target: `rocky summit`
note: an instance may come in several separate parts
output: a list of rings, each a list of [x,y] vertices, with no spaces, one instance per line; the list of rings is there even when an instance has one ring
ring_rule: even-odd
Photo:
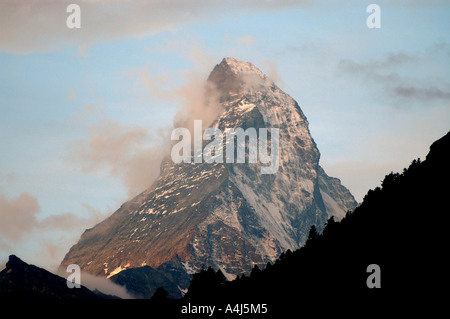
[[[311,225],[316,224],[319,230],[329,217],[342,218],[348,210],[354,209],[357,204],[353,196],[341,183],[339,179],[328,176],[319,164],[320,153],[310,133],[307,119],[295,100],[279,88],[253,64],[232,58],[224,58],[212,71],[207,81],[220,107],[216,117],[210,125],[224,132],[228,128],[279,129],[279,161],[277,171],[273,174],[261,174],[261,163],[195,162],[175,164],[170,157],[163,160],[159,176],[151,187],[122,205],[114,214],[94,227],[85,231],[78,242],[66,255],[61,265],[78,264],[83,271],[112,278],[132,268],[148,266],[163,272],[182,291],[187,288],[189,275],[198,270],[210,266],[221,271],[229,278],[242,273],[248,273],[254,265],[263,266],[270,261],[274,261],[282,251],[297,249],[305,242]]]

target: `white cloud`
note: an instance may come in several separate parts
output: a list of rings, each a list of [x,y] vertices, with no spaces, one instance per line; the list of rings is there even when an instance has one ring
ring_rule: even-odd
[[[86,209],[87,215],[77,214],[68,212],[42,217],[42,213],[40,204],[37,198],[28,192],[24,192],[16,197],[10,198],[0,192],[0,258],[4,258],[11,254],[15,254],[51,271],[56,269],[57,265],[74,241],[76,241],[84,230],[93,226],[105,218],[106,213],[95,209],[87,204],[82,204]]]
[[[256,37],[249,35],[245,35],[237,39],[238,43],[248,44],[252,44],[257,42],[257,41]]]
[[[134,299],[134,296],[129,293],[124,286],[121,286],[112,282],[112,281],[103,277],[95,276],[88,273],[82,272],[81,275],[81,285],[86,287],[92,291],[96,289],[103,293],[119,297],[123,299]],[[66,274],[61,274],[64,275]]]
[[[66,159],[73,165],[81,169],[84,173],[101,172],[105,172],[111,176],[120,178],[128,189],[129,196],[134,196],[149,187],[158,174],[161,161],[166,154],[165,133],[161,132],[152,138],[147,129],[123,125],[115,121],[104,121],[91,127],[88,140],[80,140],[73,142],[72,149]]]
[[[16,53],[25,54],[37,51],[42,52],[56,50],[65,44],[77,47],[81,56],[87,56],[86,47],[98,42],[111,40],[123,37],[136,37],[154,34],[181,26],[188,23],[222,18],[229,13],[246,11],[253,12],[284,9],[302,4],[307,1],[294,0],[262,1],[258,0],[226,1],[196,0],[189,1],[179,0],[158,0],[138,1],[118,0],[114,1],[96,0],[85,0],[79,3],[81,10],[81,29],[69,29],[66,25],[67,18],[71,13],[66,12],[67,7],[74,0],[43,0],[39,1],[17,0],[3,0],[0,4],[0,50]]]
[[[25,192],[15,198],[11,199],[6,198],[4,195],[0,194],[0,240],[3,242],[10,241],[14,243],[19,241],[25,235],[34,228],[37,223],[37,214],[40,210],[39,201],[29,193]]]

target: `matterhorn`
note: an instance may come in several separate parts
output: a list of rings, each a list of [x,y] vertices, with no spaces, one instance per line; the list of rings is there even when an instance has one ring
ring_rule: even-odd
[[[79,241],[66,255],[61,265],[64,269],[70,264],[78,264],[84,272],[109,278],[132,289],[140,296],[150,296],[136,288],[141,280],[143,286],[151,287],[164,286],[172,297],[180,296],[188,288],[190,276],[200,269],[211,266],[230,279],[237,275],[250,272],[253,266],[263,267],[269,262],[273,262],[283,251],[297,249],[305,243],[311,226],[315,224],[319,231],[331,216],[338,220],[358,205],[349,190],[342,185],[339,179],[328,176],[319,164],[320,153],[310,133],[308,121],[296,101],[282,90],[262,72],[251,63],[232,58],[224,58],[212,71],[205,84],[217,111],[209,123],[203,122],[224,132],[228,129],[278,129],[279,135],[278,139],[277,170],[271,174],[261,174],[262,163],[241,163],[194,161],[175,163],[169,155],[162,161],[159,175],[150,187],[134,198],[125,203],[107,219],[84,232]]]

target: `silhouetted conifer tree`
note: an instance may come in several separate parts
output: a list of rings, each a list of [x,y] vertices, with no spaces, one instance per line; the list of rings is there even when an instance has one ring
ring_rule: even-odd
[[[156,301],[160,301],[167,300],[168,294],[168,292],[162,287],[158,287],[156,291],[151,298],[151,300]]]

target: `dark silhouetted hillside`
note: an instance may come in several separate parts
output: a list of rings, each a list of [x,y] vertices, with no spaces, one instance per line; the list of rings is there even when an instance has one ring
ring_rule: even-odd
[[[10,255],[5,269],[0,272],[0,299],[28,300],[39,299],[99,299],[103,298],[84,287],[76,288],[71,289],[67,287],[66,279],[62,278],[43,269],[26,263],[14,255]]]
[[[360,205],[339,222],[329,219],[323,232],[319,234],[313,225],[306,243],[300,250],[284,252],[274,264],[269,264],[262,270],[255,267],[250,276],[241,276],[230,282],[223,280],[220,272],[209,269],[195,274],[188,292],[185,297],[185,302],[209,301],[214,303],[223,302],[267,302],[279,310],[285,307],[291,312],[305,307],[317,309],[318,314],[328,306],[350,308],[359,304],[368,305],[370,310],[390,303],[394,305],[416,301],[410,308],[424,303],[427,297],[437,292],[437,287],[445,287],[446,268],[444,258],[448,251],[444,241],[444,234],[448,231],[445,220],[450,211],[448,207],[450,172],[449,165],[450,133],[432,144],[425,161],[415,160],[401,173],[390,173],[383,180],[381,186],[369,191]],[[369,288],[365,282],[371,273],[367,272],[367,267],[373,263],[380,267],[380,288]]]

